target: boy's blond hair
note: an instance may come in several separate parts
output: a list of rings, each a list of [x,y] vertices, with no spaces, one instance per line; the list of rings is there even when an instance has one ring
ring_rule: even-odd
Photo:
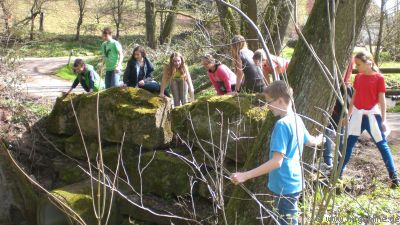
[[[282,80],[278,80],[271,83],[269,86],[265,87],[263,92],[266,96],[267,95],[273,99],[277,99],[281,97],[284,99],[287,104],[288,104],[291,102],[293,94],[293,90],[283,81]]]
[[[253,60],[256,61],[256,60],[261,62],[266,59],[267,59],[267,57],[265,51],[263,49],[259,49],[255,51],[253,56]]]

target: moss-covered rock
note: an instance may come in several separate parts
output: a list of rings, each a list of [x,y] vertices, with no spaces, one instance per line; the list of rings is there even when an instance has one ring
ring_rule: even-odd
[[[79,167],[78,163],[64,157],[59,157],[52,159],[52,169],[53,167],[55,174],[56,172],[56,180],[53,187],[57,188],[69,185],[80,182],[88,178],[88,175],[80,168]]]
[[[190,167],[182,160],[163,151],[158,151],[154,152],[148,152],[141,155],[140,162],[140,167],[143,168],[148,165],[142,174],[142,183],[140,183],[140,178],[137,167],[130,168],[132,176],[131,182],[133,183],[136,190],[140,190],[140,185],[142,184],[144,194],[145,193],[153,193],[159,196],[167,198],[176,195],[182,195],[190,193],[190,185],[189,176],[193,173]]]
[[[109,142],[117,143],[121,142],[125,132],[125,143],[145,147],[143,148],[152,149],[167,145],[172,139],[172,134],[170,120],[171,103],[143,89],[131,88],[123,87],[125,88],[112,88],[96,93],[91,94],[73,95],[69,97],[57,99],[55,106],[48,119],[48,129],[51,133],[72,135],[77,132],[74,118],[71,106],[71,99],[73,101],[81,129],[86,137],[97,138],[98,134],[97,107],[97,100],[100,102],[98,107],[99,113],[100,135],[102,140]]]
[[[144,194],[142,197],[144,203],[143,207],[138,207],[138,205],[141,205],[141,199],[138,195],[134,195],[128,196],[130,202],[124,199],[118,199],[118,206],[122,215],[131,217],[131,218],[139,220],[144,221],[151,224],[168,225],[172,224],[179,225],[198,224],[190,221],[194,215],[189,213],[193,211],[189,202],[189,208],[185,208],[184,204],[179,203],[175,200],[166,200],[157,196],[152,195],[148,194]],[[195,199],[196,216],[196,220],[199,221],[204,225],[211,224],[210,221],[215,218],[213,216],[212,205],[200,199]],[[189,220],[178,219],[173,217],[169,217],[161,216],[159,215],[173,215],[188,219]],[[150,212],[156,213],[156,215]],[[130,203],[134,202],[135,204]]]
[[[48,131],[55,134],[72,135],[76,130],[76,121],[71,103],[71,100],[75,108],[79,105],[80,97],[75,94],[72,94],[65,97],[61,97],[57,99],[52,111],[49,116],[47,122],[47,127]]]
[[[65,153],[70,156],[79,159],[87,160],[87,154],[91,160],[94,160],[99,150],[99,147],[98,140],[93,138],[88,137],[90,138],[84,136],[82,140],[82,135],[76,134],[66,139],[65,140]]]
[[[53,190],[51,194],[60,201],[66,204],[77,214],[84,220],[86,224],[97,224],[97,219],[96,219],[93,207],[93,198],[92,198],[90,181],[86,181],[74,184]],[[60,211],[60,205],[54,200],[50,201],[48,196],[44,196],[41,201],[38,208],[37,215],[37,223],[41,225],[69,225],[70,218],[68,218],[64,212]],[[113,208],[111,210],[111,214],[109,224],[117,224],[117,218],[118,216],[115,208],[115,204],[113,204]],[[96,186],[98,185],[94,185],[95,189],[95,193],[97,193]],[[108,200],[107,205],[111,202]],[[110,196],[110,193],[107,194]]]
[[[26,178],[16,167],[14,163],[9,156],[8,151],[0,140],[0,224],[9,224],[28,225],[33,224],[30,222],[35,220],[35,214],[38,197],[33,187]]]
[[[261,102],[262,96],[256,95],[243,94],[238,96],[217,96],[200,99],[196,102],[175,108],[172,112],[172,128],[174,133],[179,135],[186,140],[193,140],[197,144],[197,138],[203,148],[210,152],[216,151],[219,152],[219,149],[227,149],[226,156],[229,158],[238,162],[244,162],[254,139],[256,137],[268,111],[266,107],[261,106]]]

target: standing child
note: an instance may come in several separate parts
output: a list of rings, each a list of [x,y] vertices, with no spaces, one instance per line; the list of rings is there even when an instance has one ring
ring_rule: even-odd
[[[239,35],[235,35],[232,39],[231,44],[232,57],[234,61],[235,68],[235,72],[237,77],[236,86],[236,91],[238,92],[242,90],[246,92],[257,93],[261,93],[266,85],[262,72],[259,67],[256,66],[253,61],[253,57],[254,53],[249,49],[248,49],[246,40],[243,36]]]
[[[269,152],[269,161],[254,169],[246,172],[238,173],[234,173],[231,177],[233,184],[239,184],[253,178],[269,174],[268,183],[268,187],[275,195],[274,200],[279,216],[278,220],[281,225],[290,224],[297,225],[298,199],[303,187],[302,172],[300,158],[304,144],[311,145],[318,145],[322,143],[322,135],[317,138],[310,135],[305,126],[301,118],[292,111],[291,100],[292,102],[292,89],[288,87],[284,81],[276,81],[264,89],[264,94],[269,108],[274,115],[280,117],[274,127],[271,138]]]
[[[356,76],[354,82],[354,91],[351,103],[349,109],[349,115],[351,116],[348,129],[349,133],[345,158],[341,173],[342,174],[351,157],[353,149],[361,133],[365,130],[369,133],[379,150],[389,174],[392,183],[392,187],[396,187],[400,186],[400,181],[396,169],[393,158],[384,133],[388,128],[386,122],[386,108],[385,91],[386,91],[384,78],[382,74],[380,74],[378,69],[374,64],[372,55],[366,51],[362,51],[355,55],[355,63],[359,72]]]
[[[101,50],[103,57],[103,62],[105,65],[106,73],[105,78],[105,82],[106,88],[114,87],[120,85],[120,75],[122,70],[123,54],[122,47],[120,43],[112,38],[112,32],[110,28],[105,28],[102,33],[102,37],[104,41],[101,46]]]
[[[162,81],[160,91],[160,97],[165,97],[165,89],[169,83],[173,97],[175,107],[186,104],[188,101],[188,92],[190,95],[191,101],[194,101],[194,89],[190,73],[188,68],[183,57],[180,53],[176,52],[170,55],[169,64],[165,65],[164,64]]]

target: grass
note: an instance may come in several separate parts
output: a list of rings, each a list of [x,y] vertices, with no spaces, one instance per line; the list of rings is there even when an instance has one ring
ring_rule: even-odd
[[[72,70],[72,65],[73,64],[69,65],[66,64],[55,72],[55,75],[60,78],[71,81],[74,81],[76,77],[76,75]],[[95,70],[97,70],[97,67],[100,61],[100,58],[94,58],[86,61],[86,63],[91,65],[94,66]]]
[[[363,194],[358,196],[352,197],[343,194],[336,197],[335,207],[332,214],[329,215],[337,218],[348,219],[348,221],[341,224],[352,224],[350,225],[360,224],[369,220],[371,224],[388,224],[382,219],[386,219],[390,224],[400,224],[400,209],[398,206],[400,203],[400,188],[396,189],[390,189],[378,181],[374,180],[373,182],[376,188],[369,193]],[[376,219],[376,221],[372,223],[371,219]],[[327,220],[334,218],[326,217]],[[391,219],[393,223],[390,223]]]

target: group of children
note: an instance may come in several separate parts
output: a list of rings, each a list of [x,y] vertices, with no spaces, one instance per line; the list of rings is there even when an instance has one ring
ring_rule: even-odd
[[[202,56],[202,64],[208,72],[208,76],[218,95],[230,94],[242,91],[264,93],[268,108],[279,119],[274,126],[269,147],[269,161],[254,169],[246,172],[232,173],[231,180],[235,185],[259,176],[269,174],[268,187],[275,195],[275,203],[280,224],[297,224],[298,200],[303,187],[301,160],[303,145],[321,145],[324,139],[321,135],[317,137],[311,136],[307,130],[301,118],[292,111],[292,89],[282,80],[271,82],[270,75],[274,69],[277,74],[283,74],[288,66],[289,61],[276,56],[270,56],[274,65],[269,64],[264,50],[258,50],[254,53],[249,49],[243,36],[237,35],[232,38],[231,49],[235,67],[235,73],[211,55]],[[363,131],[367,130],[378,147],[388,171],[393,187],[399,187],[400,183],[389,147],[384,133],[387,128],[386,119],[385,86],[384,78],[376,68],[370,53],[363,51],[355,55],[355,64],[359,72],[355,78],[354,85],[354,91],[349,107],[350,122],[348,127],[349,133],[347,147],[341,174],[349,161],[355,144]],[[152,78],[154,67],[146,55],[145,49],[141,46],[136,46],[127,64],[123,78],[123,84],[119,83],[122,66],[123,57],[121,45],[111,37],[111,29],[103,29],[103,36],[104,42],[101,46],[106,70],[105,87],[124,86],[142,88],[158,94],[162,97],[170,97],[167,87],[171,90],[175,106],[186,104],[190,95],[190,101],[194,101],[194,89],[191,77],[183,56],[179,52],[171,53],[168,64],[164,65],[161,85]],[[82,59],[77,59],[74,64],[74,70],[78,75],[68,93],[80,83],[87,92],[102,90],[101,79],[91,66],[84,63]],[[331,152],[324,151],[325,163],[332,164],[332,160],[329,156]],[[339,121],[340,115],[335,123],[347,123],[347,121]]]

